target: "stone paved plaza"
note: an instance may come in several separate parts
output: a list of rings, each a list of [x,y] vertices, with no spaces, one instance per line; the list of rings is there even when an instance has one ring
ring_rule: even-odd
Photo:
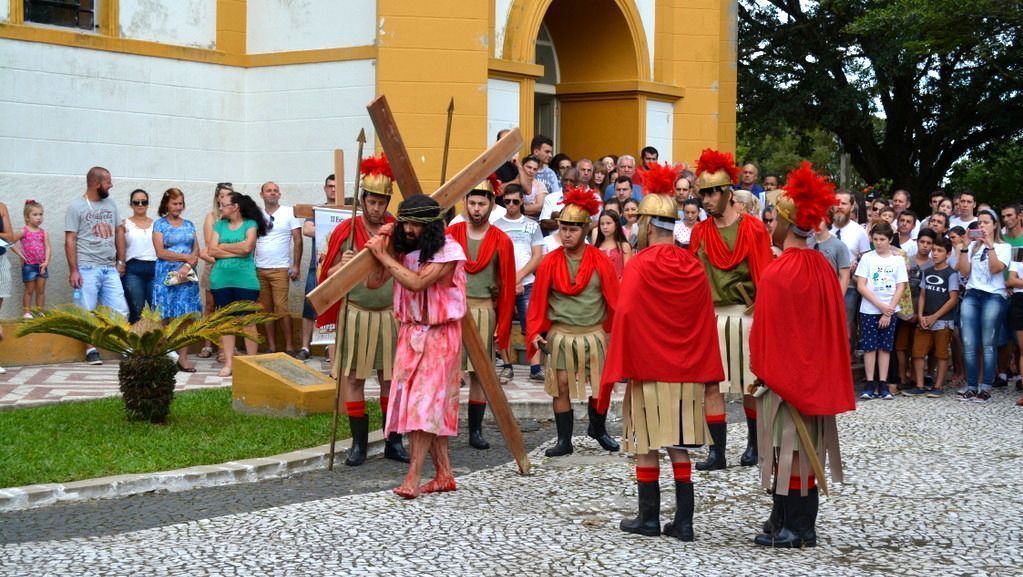
[[[533,452],[534,474],[520,478],[510,463],[459,476],[459,491],[402,502],[385,489],[397,483],[402,467],[389,467],[394,482],[377,484],[369,493],[292,499],[279,507],[245,503],[245,493],[260,491],[260,484],[235,486],[231,504],[198,511],[190,521],[148,524],[142,529],[103,529],[107,517],[112,527],[133,515],[154,514],[138,504],[167,496],[145,494],[120,501],[105,501],[93,510],[89,529],[66,534],[57,528],[74,521],[74,508],[49,512],[46,508],[0,515],[0,574],[7,575],[502,575],[1019,575],[1023,564],[1023,410],[1013,405],[1018,394],[1002,389],[989,404],[901,397],[894,401],[869,401],[840,419],[847,480],[822,501],[818,523],[819,547],[800,551],[764,550],[749,541],[769,511],[769,498],[761,492],[755,470],[733,466],[725,471],[697,474],[696,542],[626,535],[617,529],[618,519],[635,513],[635,486],[628,458],[604,453],[589,438],[577,437],[576,455],[558,459],[542,458],[542,444]],[[668,520],[674,505],[669,465],[662,465],[662,521]],[[324,484],[324,473],[274,481],[282,492],[306,484]],[[737,463],[745,425],[730,425],[729,463]],[[31,539],[10,536],[33,516],[42,521]],[[210,489],[175,494],[175,499],[202,502]],[[47,536],[46,523],[53,523],[52,539]]]

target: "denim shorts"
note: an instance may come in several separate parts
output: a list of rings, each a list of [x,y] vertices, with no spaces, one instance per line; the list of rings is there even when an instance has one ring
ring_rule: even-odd
[[[33,281],[37,278],[47,279],[49,275],[48,271],[41,272],[41,264],[32,264],[22,263],[22,279],[23,283],[28,283]]]

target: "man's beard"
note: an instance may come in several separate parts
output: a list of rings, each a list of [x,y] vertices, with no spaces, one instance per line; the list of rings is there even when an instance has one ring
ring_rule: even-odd
[[[472,224],[478,226],[487,223],[488,219],[487,215],[474,216],[470,214],[468,217],[468,221]]]
[[[835,211],[832,217],[832,222],[835,227],[839,228],[843,228],[849,221],[849,215],[842,211]]]
[[[98,188],[97,190],[97,194],[101,200],[109,197],[109,188]]]

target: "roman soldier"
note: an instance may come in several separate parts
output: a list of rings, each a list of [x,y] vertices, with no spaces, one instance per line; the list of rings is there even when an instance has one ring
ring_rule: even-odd
[[[469,314],[473,317],[490,358],[494,358],[495,337],[498,350],[508,350],[515,300],[515,262],[513,242],[504,231],[490,224],[489,217],[496,203],[491,182],[485,180],[466,194],[465,201],[466,220],[448,227],[447,234],[460,244],[467,258],[465,268],[468,280],[466,290]],[[489,449],[489,444],[482,436],[482,424],[486,408],[486,399],[478,376],[463,349],[462,369],[469,373],[470,387],[468,410],[469,445],[477,449]]]
[[[842,482],[842,469],[835,415],[855,409],[843,294],[830,263],[817,251],[807,248],[806,241],[828,217],[829,209],[837,203],[833,183],[814,173],[809,162],[804,162],[787,176],[785,188],[768,193],[769,202],[775,206],[779,222],[772,238],[785,250],[779,258],[765,269],[758,285],[759,292],[750,337],[750,363],[759,380],[755,392],[758,402],[762,483],[773,495],[772,513],[754,543],[765,546],[795,547],[816,546],[815,522],[818,510],[818,482],[824,483],[824,466],[830,467],[832,481]]]
[[[572,437],[574,420],[571,399],[588,399],[589,434],[607,451],[618,451],[620,446],[607,434],[606,415],[596,411],[596,398],[600,385],[608,333],[611,329],[619,286],[618,278],[610,261],[599,250],[585,242],[592,217],[598,214],[602,204],[586,187],[571,187],[566,189],[558,222],[562,246],[546,255],[537,271],[527,315],[527,353],[530,359],[539,348],[548,352],[545,373],[545,391],[552,396],[558,438],[557,443],[545,452],[549,458],[573,453]],[[592,388],[592,395],[587,389],[587,382]]]
[[[714,308],[702,264],[693,254],[674,244],[674,226],[679,212],[673,189],[676,173],[668,165],[656,165],[639,170],[645,195],[639,206],[638,251],[626,265],[607,356],[597,411],[606,414],[614,384],[628,378],[623,407],[623,442],[625,451],[635,453],[639,508],[638,517],[620,522],[622,531],[650,536],[666,534],[684,541],[693,541],[694,493],[689,449],[704,445],[707,437],[704,410],[704,391],[707,383],[717,383],[725,378],[717,340],[706,336],[715,332]],[[665,447],[671,461],[675,486],[676,509],[673,521],[660,527],[659,450]]]
[[[764,224],[757,218],[737,211],[732,202],[733,187],[739,172],[731,154],[705,149],[697,162],[697,186],[705,210],[709,217],[695,226],[691,234],[690,249],[704,264],[717,316],[717,332],[725,378],[722,384],[708,385],[706,392],[706,417],[713,443],[709,450],[707,460],[696,464],[698,470],[725,469],[726,428],[724,394],[743,395],[748,435],[747,446],[740,460],[742,466],[758,464],[755,402],[744,391],[754,380],[748,364],[748,338],[751,320],[750,313],[761,273],[773,258],[770,236]]]
[[[365,411],[365,381],[375,369],[380,386],[380,404],[383,414],[387,414],[397,331],[393,310],[393,281],[389,280],[382,287],[370,289],[363,282],[348,293],[343,335],[339,338],[332,371],[333,376],[342,375],[342,392],[353,440],[344,464],[351,466],[359,466],[366,460],[368,440],[368,417]],[[363,214],[341,222],[330,235],[319,279],[321,283],[347,262],[386,224],[395,220],[386,212],[391,198],[393,176],[389,162],[382,156],[363,159],[360,168],[361,181],[359,201]],[[408,463],[409,459],[400,434],[392,433],[385,440],[385,458]],[[317,326],[333,324],[338,320],[340,303],[336,303],[317,318]]]

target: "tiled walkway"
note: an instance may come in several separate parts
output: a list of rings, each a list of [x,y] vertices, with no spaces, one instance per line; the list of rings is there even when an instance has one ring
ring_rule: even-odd
[[[0,375],[0,409],[7,407],[46,404],[65,401],[84,400],[118,395],[117,371],[118,362],[109,360],[98,366],[79,363],[17,367],[8,366],[6,375]],[[178,373],[176,390],[180,391],[229,386],[232,379],[217,376],[220,364],[211,359],[195,359],[196,373]],[[516,367],[516,378],[505,385],[504,389],[510,403],[523,402],[549,402],[550,398],[543,390],[543,384],[527,380],[528,368]],[[379,389],[374,381],[367,384],[367,396],[374,397],[378,395]],[[326,366],[318,357],[305,362],[310,366],[325,370]],[[462,387],[462,403],[468,400],[468,387]]]

